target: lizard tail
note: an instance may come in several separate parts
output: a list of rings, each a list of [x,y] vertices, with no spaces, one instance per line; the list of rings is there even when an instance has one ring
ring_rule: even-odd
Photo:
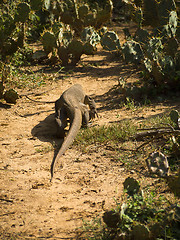
[[[81,127],[82,123],[82,114],[80,109],[76,108],[75,109],[74,118],[69,130],[69,131],[61,146],[61,147],[57,155],[53,160],[51,166],[51,180],[49,181],[53,181],[52,180],[54,173],[55,166],[61,156],[62,156],[72,143]]]

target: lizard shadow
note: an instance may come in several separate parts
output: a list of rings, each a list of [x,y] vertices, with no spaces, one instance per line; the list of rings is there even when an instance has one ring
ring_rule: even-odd
[[[57,130],[58,132],[57,126],[55,122],[55,118],[54,115],[55,115],[54,113],[47,116],[44,120],[40,121],[37,125],[35,125],[31,131],[32,136],[39,139],[40,141],[45,142],[50,142],[54,149],[54,155],[52,160],[55,158],[62,144],[64,139],[57,136]]]

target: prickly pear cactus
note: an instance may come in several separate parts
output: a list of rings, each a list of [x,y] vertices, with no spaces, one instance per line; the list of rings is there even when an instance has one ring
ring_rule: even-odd
[[[176,5],[174,0],[145,0],[141,1],[137,0],[139,1],[135,1],[133,6],[131,1],[124,1],[133,7],[133,12],[139,27],[134,36],[129,36],[126,38],[126,42],[122,47],[122,51],[124,58],[127,62],[143,63],[145,76],[147,80],[151,79],[155,80],[157,84],[166,84],[172,87],[172,86],[177,84],[177,80],[180,76],[180,55],[178,50],[180,41],[180,27],[176,10]],[[142,29],[142,25],[149,25],[155,28],[151,32],[146,30]],[[137,42],[135,50],[135,43],[131,39],[135,40]],[[143,19],[142,16],[142,12],[143,14]]]
[[[85,27],[90,26],[95,26],[96,22],[97,12],[94,8],[92,11],[93,12],[88,13],[85,18],[84,21],[84,25]]]
[[[157,60],[163,56],[161,54],[163,49],[163,45],[160,38],[154,38],[154,37],[151,39],[150,40],[147,47],[147,51],[146,53],[148,58],[152,60]]]
[[[143,3],[143,0],[134,0],[135,5],[138,7],[142,7]]]
[[[81,40],[84,42],[89,41],[94,31],[95,31],[93,27],[86,27],[86,29],[85,27],[81,33]]]
[[[109,228],[117,228],[119,223],[120,223],[121,219],[120,221],[120,215],[117,211],[116,213],[115,210],[110,210],[112,211],[106,211],[103,216],[103,220]]]
[[[134,13],[135,22],[137,22],[138,26],[138,28],[141,28],[142,27],[143,17],[143,12],[141,8],[140,7],[136,7]]]
[[[173,58],[170,56],[166,56],[162,59],[161,64],[161,66],[163,70],[164,73],[168,75],[167,76],[169,75],[169,77],[173,77],[173,76],[175,72],[175,64]]]
[[[100,38],[101,39],[99,35],[95,30],[95,29],[91,27],[88,27],[84,29],[81,34],[81,39],[84,43],[83,49],[83,53],[89,55],[94,55],[97,50],[96,45],[100,42]]]
[[[180,51],[179,51],[175,54],[175,58],[174,61],[175,59],[176,70],[178,75],[180,76]]]
[[[149,155],[149,156],[146,160],[146,162],[148,169],[151,174],[155,174],[159,176],[160,177],[167,177],[169,174],[169,164],[167,158],[163,153],[159,152],[154,152]]]
[[[18,22],[23,22],[23,23],[28,19],[30,11],[30,5],[26,3],[20,3],[17,7],[17,12],[15,16],[15,21]]]
[[[179,128],[179,122],[180,116],[178,111],[176,110],[172,110],[170,113],[170,117],[172,121],[176,124],[176,128]]]
[[[150,59],[149,58],[145,58],[143,62],[144,62],[144,66],[147,72],[151,73],[152,69],[152,64]]]
[[[110,20],[112,13],[113,8],[113,4],[111,0],[107,0],[105,5],[102,9],[97,11],[96,22],[96,27],[95,25],[96,29],[97,29],[103,26],[104,23]]]
[[[0,46],[0,50],[1,49],[3,42],[6,41],[6,40],[12,33],[15,29],[16,27],[14,20],[14,18],[9,14],[4,14],[2,19],[1,17],[0,19],[0,44],[1,42]],[[1,12],[0,12],[1,15],[3,13]]]
[[[57,39],[60,32],[63,32],[63,24],[60,22],[55,21],[54,23],[53,21],[52,27],[51,25],[52,31],[54,34],[56,38]]]
[[[143,8],[144,16],[143,14],[144,19],[144,23],[145,25],[149,25],[153,27],[157,27],[161,25],[166,25],[168,22],[169,12],[173,11],[176,9],[176,5],[174,0],[163,0],[159,1],[153,0],[144,0]]]
[[[122,50],[123,56],[125,60],[125,61],[134,63],[138,63],[142,61],[144,59],[144,55],[140,44],[139,43],[132,40],[133,41],[128,41],[123,45]]]
[[[101,44],[104,49],[109,51],[120,50],[121,48],[120,41],[118,35],[113,31],[108,31],[102,36],[101,40]]]
[[[100,41],[100,37],[98,33],[95,29],[97,29],[110,19],[112,12],[113,5],[112,4],[112,0],[98,1],[92,2],[68,0],[64,1],[58,1],[42,0],[44,3],[43,5],[47,11],[49,11],[51,17],[51,21],[54,21],[51,27],[51,31],[47,31],[43,34],[42,39],[44,50],[47,54],[53,51],[54,48],[57,48],[59,53],[60,58],[62,61],[62,52],[67,52],[65,59],[61,62],[70,62],[66,58],[70,59],[70,55],[74,56],[72,57],[73,61],[78,61],[83,53],[88,54],[94,54],[96,50],[96,46]],[[113,49],[116,50],[120,47],[119,38],[113,38],[113,33],[105,41],[106,43],[109,39],[109,50]],[[34,0],[30,1],[35,4]],[[38,4],[41,0],[37,0]],[[58,23],[60,19],[61,23]]]
[[[100,37],[98,33],[97,33],[93,27],[86,27],[86,29],[85,27],[81,33],[81,40],[84,42],[88,41],[92,41],[93,39],[93,41],[98,43],[100,41]]]
[[[62,39],[63,40],[59,41],[62,45],[63,44],[64,47],[67,47],[72,40],[73,39],[73,35],[71,31],[66,31],[62,33]],[[60,40],[60,37],[59,38]]]
[[[46,10],[49,10],[51,5],[51,0],[44,0],[44,6]],[[43,1],[41,0],[39,0],[39,1]],[[36,0],[34,0],[36,1],[38,1]]]
[[[157,27],[159,23],[159,21],[157,9],[157,4],[156,0],[144,0],[143,8],[144,16],[143,14],[144,20],[144,25],[149,25],[153,27]]]
[[[99,43],[101,38],[100,37],[98,33],[97,32],[93,32],[93,34],[91,36],[89,41],[91,45],[92,44],[94,46],[95,46]]]
[[[44,50],[48,55],[50,52],[52,52],[53,48],[57,47],[55,35],[51,32],[50,31],[46,31],[42,36],[42,42]]]
[[[97,50],[97,48],[89,42],[86,42],[83,47],[83,53],[87,55],[94,55]]]
[[[80,19],[85,19],[90,10],[88,5],[86,4],[83,5],[78,8],[78,14]]]
[[[177,30],[178,18],[176,11],[171,11],[169,15],[169,21],[168,26],[169,24],[169,29],[171,30],[172,36],[174,36],[175,38],[176,30]]]
[[[159,25],[166,25],[168,23],[169,13],[169,12],[177,10],[176,9],[176,5],[174,0],[162,0],[156,3],[157,7],[157,12],[159,20]]]
[[[3,82],[0,82],[0,100],[3,96],[3,92],[5,87],[3,86]]]
[[[135,34],[135,40],[142,44],[142,47],[149,42],[150,36],[150,35],[147,30],[143,29],[138,29]]]
[[[69,59],[69,54],[67,48],[63,46],[59,46],[58,49],[57,53],[59,57],[59,58],[61,61],[63,66],[64,66],[68,65]]]
[[[155,80],[158,85],[161,85],[164,81],[164,74],[163,70],[161,66],[157,60],[153,60],[152,63],[152,69],[151,74]]]
[[[72,64],[75,65],[76,65],[76,64],[80,59],[80,58],[83,53],[83,43],[82,41],[77,39],[73,39],[69,44],[67,48],[69,54],[72,54],[73,58],[72,59]]]
[[[107,0],[103,2],[88,3],[84,4],[82,3],[84,2],[78,3],[76,3],[76,1],[71,0],[67,0],[58,6],[61,8],[59,15],[61,19],[61,21],[65,24],[70,24],[73,29],[78,33],[85,27],[89,26],[93,26],[97,29],[101,27],[105,22],[109,21],[112,14],[112,10],[113,6],[111,0]]]
[[[30,0],[30,5],[32,10],[37,11],[41,9],[43,4],[43,0]]]
[[[137,224],[139,225],[134,226],[132,233],[133,237],[134,240],[141,240],[139,239],[143,240],[147,240],[150,239],[150,232],[147,226],[146,226],[142,224]]]
[[[178,23],[176,33],[176,37],[179,43],[180,41],[180,21],[178,21]]]
[[[124,191],[125,189],[130,196],[131,196],[135,194],[140,193],[140,185],[138,181],[133,178],[129,177],[127,178],[126,178],[123,184],[124,187]]]
[[[83,51],[83,45],[82,41],[75,39],[74,39],[69,43],[68,48],[68,52],[74,55],[81,55]]]
[[[60,28],[59,31],[58,36],[58,40],[60,44],[62,43],[63,39],[63,32],[64,34],[63,28]]]
[[[15,104],[17,99],[19,98],[19,97],[16,91],[12,89],[8,90],[7,90],[4,95],[4,99],[5,99],[7,103],[11,103]]]
[[[170,56],[174,58],[177,52],[177,51],[179,44],[176,38],[171,38],[167,40],[165,47],[165,53]]]
[[[71,12],[63,12],[61,16],[61,20],[64,24],[68,24],[72,25],[74,20],[73,18],[73,14],[72,16]]]
[[[102,27],[98,32],[101,37],[108,31],[107,27]]]

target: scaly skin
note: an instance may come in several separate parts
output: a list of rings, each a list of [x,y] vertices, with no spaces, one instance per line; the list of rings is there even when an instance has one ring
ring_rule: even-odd
[[[67,125],[67,119],[71,120],[70,121],[70,128],[68,133],[57,155],[53,160],[51,166],[51,181],[52,181],[54,173],[55,166],[58,161],[60,158],[62,156],[72,143],[81,127],[82,124],[86,126],[88,126],[89,122],[89,120],[95,118],[97,115],[98,117],[96,107],[94,100],[87,95],[84,94],[83,90],[81,85],[77,84],[75,84],[64,92],[61,96],[55,103],[55,112],[56,110],[55,118],[58,128],[58,133],[60,137],[64,137],[65,133],[64,129]],[[87,105],[89,105],[90,111],[87,106]]]

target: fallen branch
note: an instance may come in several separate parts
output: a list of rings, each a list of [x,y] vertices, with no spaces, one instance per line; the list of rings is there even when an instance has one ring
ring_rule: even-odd
[[[4,201],[13,203],[13,200],[8,199],[0,198],[0,201]]]
[[[154,130],[143,132],[138,133],[132,138],[136,138],[134,139],[139,140],[145,137],[152,137],[154,136],[159,137],[163,135],[166,135],[171,134],[175,136],[176,136],[180,135],[180,130],[164,129],[157,129],[159,130]]]
[[[154,127],[150,128],[145,128],[141,129],[143,128],[138,128],[137,131],[143,131],[141,130],[145,131],[150,130],[150,131],[155,130],[161,130],[166,129],[171,130],[169,129],[175,130],[171,127]]]

